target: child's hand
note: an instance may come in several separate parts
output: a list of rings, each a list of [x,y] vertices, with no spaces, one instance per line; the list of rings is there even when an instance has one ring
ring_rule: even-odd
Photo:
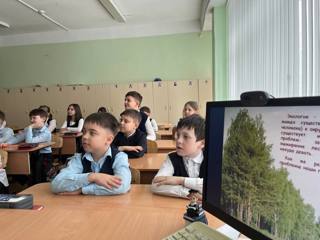
[[[157,186],[164,185],[183,185],[184,181],[184,177],[168,176],[158,176],[153,179],[153,184],[154,182]]]
[[[4,148],[8,147],[9,144],[5,143],[1,143],[0,146],[0,148]]]
[[[67,132],[67,128],[61,128],[60,131],[60,133],[64,133]]]
[[[188,196],[187,194],[188,199],[190,199],[191,200],[194,195],[198,200],[198,201],[202,201],[202,195],[198,192],[194,192],[190,193]]]
[[[120,151],[131,151],[138,152],[143,150],[144,149],[140,146],[119,146],[118,149]]]
[[[59,195],[78,195],[82,194],[82,190],[80,187],[80,189],[70,192],[63,192],[57,194]]]
[[[131,149],[131,151],[139,152],[143,150],[144,149],[140,146],[132,146]]]
[[[92,173],[88,175],[88,181],[90,182],[94,182],[99,185],[109,189],[121,187],[121,179],[120,177],[107,174],[101,173]]]

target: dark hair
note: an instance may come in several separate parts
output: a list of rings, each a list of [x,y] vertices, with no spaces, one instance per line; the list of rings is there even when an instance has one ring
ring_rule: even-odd
[[[177,126],[177,130],[184,128],[190,129],[194,129],[195,134],[197,141],[202,140],[205,138],[205,119],[200,116],[195,114],[181,119],[180,120]]]
[[[200,110],[199,109],[199,106],[197,102],[195,101],[189,101],[185,103],[184,107],[186,107],[188,105],[193,109],[196,111]]]
[[[144,106],[140,108],[140,111],[145,112],[150,114],[151,112],[150,108],[146,106]]]
[[[68,107],[68,109],[71,105],[75,110],[75,115],[74,122],[78,122],[82,117],[83,119],[80,107],[78,104],[72,103],[74,104],[70,104]],[[71,121],[72,119],[72,116],[67,115],[67,120],[68,126]]]
[[[99,107],[98,112],[108,112],[106,108],[104,107]]]
[[[53,117],[50,111],[50,107],[46,105],[43,105],[39,106],[39,109],[41,109],[47,112],[48,114],[48,124],[52,119]]]
[[[120,124],[119,123],[115,117],[111,114],[109,113],[101,112],[99,113],[93,113],[91,114],[86,118],[84,123],[92,123],[96,124],[101,127],[105,129],[111,130],[114,136],[118,133]]]
[[[124,96],[126,97],[130,96],[132,97],[139,102],[139,106],[141,103],[143,98],[141,94],[136,91],[129,91],[131,92],[126,92],[128,93]]]
[[[5,119],[5,113],[0,110],[0,119],[4,121]]]
[[[138,122],[138,125],[140,123],[142,118],[141,119],[141,115],[139,111],[132,109],[127,109],[121,113],[120,116],[126,116],[130,117],[136,121]]]
[[[31,110],[29,114],[29,117],[36,116],[41,116],[39,117],[43,118],[47,119],[48,115],[48,114],[45,110],[37,108],[32,110]]]

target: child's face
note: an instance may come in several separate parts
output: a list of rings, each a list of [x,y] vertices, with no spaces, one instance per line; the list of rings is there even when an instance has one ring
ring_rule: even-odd
[[[69,106],[67,110],[68,117],[69,116],[74,116],[75,114],[75,110],[73,106]]]
[[[176,151],[179,156],[186,157],[194,157],[198,155],[202,150],[204,146],[204,140],[200,140],[198,141],[197,142],[195,134],[194,129],[193,129],[182,128],[177,130],[176,147]]]
[[[113,134],[110,129],[106,129],[94,123],[85,123],[83,129],[82,141],[82,145],[85,151],[91,153],[96,154],[100,153],[104,151],[109,147],[112,142],[114,138]]]
[[[31,124],[33,124],[36,128],[40,128],[43,127],[46,120],[46,118],[42,118],[41,116],[37,115],[33,116],[31,116],[30,119]]]
[[[120,131],[124,133],[125,134],[130,134],[136,130],[138,126],[137,121],[131,117],[123,115],[120,118]]]
[[[185,105],[187,106],[184,106],[183,113],[183,117],[186,117],[197,113],[198,112],[189,105]]]
[[[126,96],[128,97],[125,97],[124,105],[125,109],[139,109],[139,103],[136,99],[131,96]]]

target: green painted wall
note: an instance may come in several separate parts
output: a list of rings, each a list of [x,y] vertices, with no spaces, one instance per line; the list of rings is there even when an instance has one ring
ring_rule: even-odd
[[[226,13],[226,6],[214,8],[213,15],[214,13],[213,22],[213,30],[214,34],[213,41],[213,73],[215,86],[214,87],[214,92],[215,100],[228,100],[228,92],[227,59],[227,36],[226,25],[227,27],[226,20],[227,22]]]
[[[206,32],[199,37],[199,34],[195,33],[150,37],[122,39],[113,39],[65,43],[7,47],[0,47],[0,86],[5,88],[31,86],[36,85],[48,86],[58,84],[86,84],[145,81],[152,81],[156,76],[166,80],[208,79],[212,79],[212,43],[211,32]]]

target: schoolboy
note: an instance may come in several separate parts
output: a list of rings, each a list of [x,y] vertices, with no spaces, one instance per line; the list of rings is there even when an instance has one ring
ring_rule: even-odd
[[[128,158],[137,158],[143,156],[147,149],[147,143],[146,134],[139,129],[138,128],[139,124],[141,120],[141,116],[139,112],[133,109],[128,109],[120,114],[120,131],[115,138],[112,144],[117,147],[119,151],[125,152],[128,156]]]
[[[153,118],[151,118],[151,111],[149,107],[145,106],[144,106],[142,107],[141,107],[140,111],[145,113],[149,118],[154,131],[157,132],[158,130],[158,126],[156,120]]]
[[[203,160],[203,152],[205,133],[205,120],[198,115],[192,115],[180,120],[177,127],[176,150],[177,151],[169,153],[167,158],[161,167],[153,180],[151,190],[157,194],[186,198],[190,197],[190,190],[197,191],[200,195],[202,192],[204,169]]]
[[[4,112],[0,111],[0,144],[2,143],[6,143],[8,139],[14,135],[13,130],[10,128],[6,127],[5,116]]]
[[[129,91],[125,96],[125,101],[124,103],[125,109],[133,109],[139,111],[140,105],[142,101],[143,98],[142,98],[141,94],[135,91]],[[150,121],[148,116],[143,112],[140,111],[141,117],[141,121],[138,128],[143,132],[145,132],[148,140],[156,140],[156,135],[153,129]]]
[[[47,112],[42,109],[32,109],[29,114],[31,124],[22,131],[9,138],[7,142],[9,144],[16,144],[24,141],[27,143],[36,143],[51,142],[51,131],[47,128],[46,124],[47,116]],[[31,170],[33,183],[47,182],[47,174],[52,166],[52,154],[51,147],[49,146],[36,151],[31,154]]]
[[[67,167],[61,170],[61,172],[53,179],[51,187],[54,193],[59,193],[63,195],[92,194],[90,195],[112,195],[125,193],[130,189],[131,175],[128,162],[128,158],[126,154],[111,146],[113,140],[119,129],[119,124],[115,117],[109,113],[93,113],[86,118],[84,125],[82,139],[83,152],[75,154],[68,163]]]

